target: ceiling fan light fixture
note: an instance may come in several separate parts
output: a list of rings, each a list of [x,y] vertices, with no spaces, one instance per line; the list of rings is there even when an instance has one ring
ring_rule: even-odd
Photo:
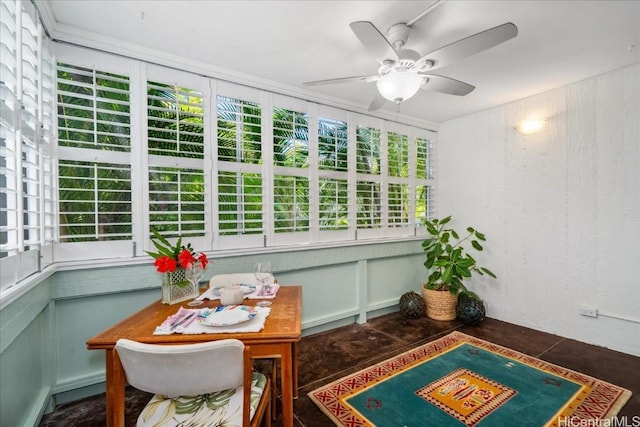
[[[377,82],[377,86],[378,90],[383,97],[388,100],[397,103],[403,102],[416,94],[423,82],[423,77],[420,76],[414,73],[406,72],[391,72],[381,77]]]

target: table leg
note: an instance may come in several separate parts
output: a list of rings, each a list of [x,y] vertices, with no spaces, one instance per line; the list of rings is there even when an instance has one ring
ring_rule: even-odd
[[[289,344],[284,344],[281,353],[281,382],[282,404],[283,423],[284,427],[293,427],[293,398],[294,395],[293,384],[298,381],[293,380],[294,365],[292,356],[293,350],[293,346],[290,342]]]
[[[125,379],[124,371],[117,353],[114,349],[107,349],[106,353],[106,423],[107,427],[124,427]]]
[[[292,358],[293,362],[292,363],[293,367],[292,371],[293,385],[293,398],[296,399],[298,398],[298,356],[297,358],[298,353],[297,342],[292,343]]]

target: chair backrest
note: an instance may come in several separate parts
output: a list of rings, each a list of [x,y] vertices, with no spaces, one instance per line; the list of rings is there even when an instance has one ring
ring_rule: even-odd
[[[243,385],[245,370],[245,346],[240,340],[228,339],[194,344],[170,345],[147,344],[125,339],[119,339],[115,347],[125,372],[127,380],[133,387],[147,392],[166,395],[170,397],[185,396],[192,396],[219,391]]]
[[[213,276],[210,280],[209,287],[222,286],[226,285],[241,284],[247,284],[256,285],[260,284],[253,273],[236,273],[232,274],[222,274]]]

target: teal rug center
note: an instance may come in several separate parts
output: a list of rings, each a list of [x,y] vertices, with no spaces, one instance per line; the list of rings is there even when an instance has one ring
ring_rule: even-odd
[[[502,426],[507,425],[530,426],[540,426],[549,422],[580,389],[581,385],[551,373],[467,343],[463,343],[453,349],[416,364],[405,370],[381,381],[346,399],[345,402],[375,425],[382,427],[391,426],[422,427],[428,419],[428,425],[448,427],[454,425],[481,426]]]

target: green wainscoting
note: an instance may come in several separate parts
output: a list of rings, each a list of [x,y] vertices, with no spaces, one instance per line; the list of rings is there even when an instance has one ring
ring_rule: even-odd
[[[149,259],[135,265],[83,268],[58,266],[57,271],[36,283],[24,294],[3,305],[0,311],[0,426],[36,426],[44,413],[54,406],[104,391],[104,352],[88,351],[85,344],[87,339],[159,298],[160,278]],[[419,291],[421,281],[425,275],[419,238],[403,241],[354,245],[331,248],[298,250],[219,257],[214,256],[207,270],[207,277],[216,274],[251,271],[256,261],[271,260],[278,280],[282,285],[299,284],[303,286],[303,334],[307,335],[355,322],[363,323],[369,318],[396,310],[399,297],[408,290]]]

